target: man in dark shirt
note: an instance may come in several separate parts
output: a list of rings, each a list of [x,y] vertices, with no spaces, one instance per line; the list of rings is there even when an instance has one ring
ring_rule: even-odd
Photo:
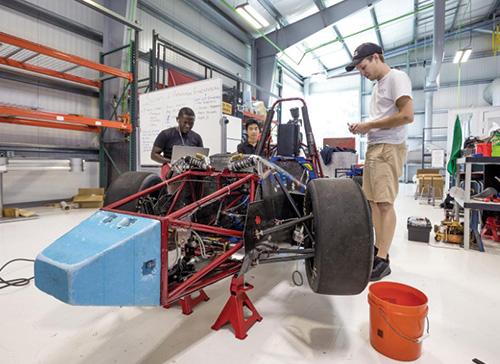
[[[173,146],[176,145],[203,147],[203,142],[201,136],[197,133],[191,130],[194,127],[195,115],[192,109],[188,107],[184,107],[179,110],[177,118],[178,126],[169,128],[161,131],[155,140],[151,154],[151,159],[163,165],[161,176],[164,177],[168,172],[171,159]]]
[[[255,154],[255,151],[259,136],[260,132],[260,127],[258,122],[254,119],[249,119],[245,125],[247,136],[247,141],[240,143],[237,147],[237,152],[244,154]]]

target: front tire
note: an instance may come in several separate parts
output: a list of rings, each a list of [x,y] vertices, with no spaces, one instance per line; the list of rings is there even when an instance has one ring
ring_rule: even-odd
[[[111,184],[107,190],[104,201],[104,206],[110,205],[110,204],[125,198],[138,192],[142,191],[159,183],[162,182],[161,178],[156,174],[149,172],[142,172],[130,171],[122,174],[114,181]],[[138,211],[137,203],[139,199],[135,199],[119,207],[119,210],[134,212]]]
[[[306,213],[313,212],[312,234],[314,238],[314,245],[308,238],[306,248],[314,247],[314,257],[306,260],[306,272],[310,287],[315,293],[334,295],[352,295],[361,293],[368,284],[373,264],[373,229],[369,205],[359,185],[351,179],[337,179],[321,178],[310,181],[307,187],[305,202]]]

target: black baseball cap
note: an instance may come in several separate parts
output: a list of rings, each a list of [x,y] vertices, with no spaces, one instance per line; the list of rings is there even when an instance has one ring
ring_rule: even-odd
[[[376,44],[367,42],[362,44],[356,48],[354,52],[352,62],[345,68],[347,72],[352,71],[363,59],[376,53],[383,54],[382,48]]]

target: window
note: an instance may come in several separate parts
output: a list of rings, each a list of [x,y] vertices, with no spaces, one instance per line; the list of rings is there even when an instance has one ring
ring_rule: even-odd
[[[308,107],[312,129],[318,146],[323,146],[323,138],[342,137],[354,137],[349,131],[347,123],[352,123],[359,122],[360,117],[359,112],[359,88],[354,89],[340,90],[333,90],[330,92],[312,93],[307,99]],[[336,82],[330,80],[329,82]]]

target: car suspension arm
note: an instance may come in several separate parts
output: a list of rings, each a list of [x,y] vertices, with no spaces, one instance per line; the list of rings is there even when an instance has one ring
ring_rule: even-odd
[[[294,255],[282,257],[275,257],[271,258],[259,259],[259,264],[273,263],[280,262],[291,261],[298,260],[302,260],[314,257],[314,253],[307,253],[309,254],[304,254]]]
[[[291,221],[263,230],[257,230],[256,235],[257,238],[259,239],[266,235],[269,235],[276,232],[283,230],[285,230],[298,224],[312,219],[314,214],[310,214],[303,217],[299,217],[294,219]]]
[[[293,209],[295,213],[298,218],[301,218],[302,216],[289,192],[286,188],[277,174],[278,173],[273,173],[273,175],[276,181],[279,185]],[[304,225],[304,227],[311,240],[312,244],[312,246],[315,246],[315,244],[313,236],[310,231],[307,225]]]

